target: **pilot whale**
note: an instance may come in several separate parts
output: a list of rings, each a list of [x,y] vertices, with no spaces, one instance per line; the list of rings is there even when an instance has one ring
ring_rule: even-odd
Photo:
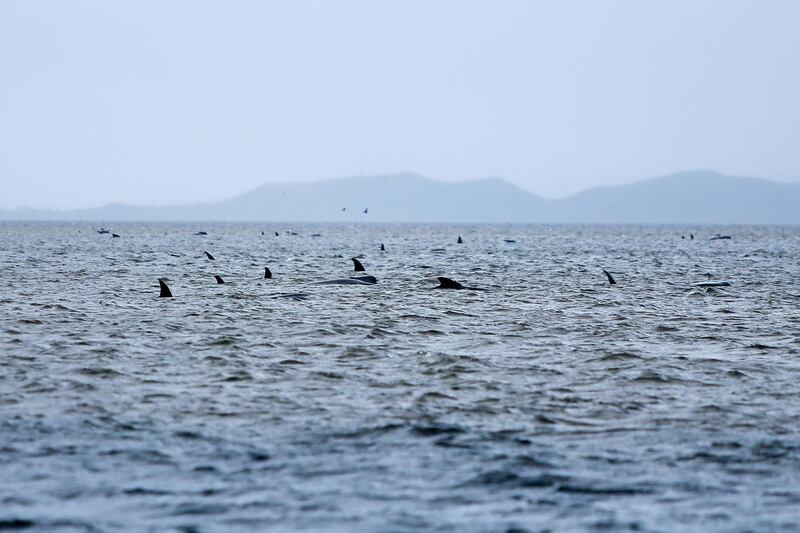
[[[604,269],[602,269],[603,272],[607,277],[609,284],[612,285],[616,284],[616,282],[610,273]]]
[[[443,289],[466,290],[481,291],[485,291],[488,289],[474,287],[470,287],[464,286],[460,283],[446,277],[436,277],[440,284],[433,289]]]
[[[173,296],[169,288],[166,284],[162,279],[159,279],[160,291],[160,297],[171,297]]]

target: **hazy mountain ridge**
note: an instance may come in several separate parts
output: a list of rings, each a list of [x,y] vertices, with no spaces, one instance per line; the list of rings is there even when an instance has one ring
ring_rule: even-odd
[[[547,200],[498,178],[459,182],[443,182],[428,179],[412,173],[344,178],[313,182],[267,184],[229,199],[214,203],[155,207],[113,204],[91,209],[64,211],[23,209],[19,210],[0,210],[0,219],[109,221],[116,220],[145,220],[310,221],[451,222],[486,222],[679,223],[731,223],[800,224],[800,183],[781,183],[755,178],[726,176],[710,171],[689,171],[618,186],[593,188],[562,199]]]

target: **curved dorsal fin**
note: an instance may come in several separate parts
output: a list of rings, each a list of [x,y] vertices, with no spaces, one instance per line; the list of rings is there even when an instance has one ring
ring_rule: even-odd
[[[616,284],[616,282],[610,273],[604,269],[601,270],[604,272],[608,279],[610,285]]]
[[[223,284],[225,283],[222,277],[218,275],[214,275],[215,278],[217,282],[217,284]]]
[[[215,260],[215,259],[209,252],[205,251],[204,253],[209,260]]]
[[[264,269],[264,279],[270,279],[272,278],[272,274],[269,268],[265,266]]]
[[[172,297],[172,294],[169,288],[163,280],[159,279],[160,291],[160,297]]]
[[[359,272],[364,272],[365,270],[364,266],[361,263],[358,259],[354,258],[352,258],[352,260],[354,264],[354,271]]]
[[[439,280],[440,285],[435,288],[443,289],[464,289],[464,286],[457,282],[453,280],[446,277],[437,277],[438,282]]]

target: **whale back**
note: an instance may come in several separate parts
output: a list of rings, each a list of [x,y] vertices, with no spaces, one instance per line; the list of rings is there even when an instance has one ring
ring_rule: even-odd
[[[377,283],[377,279],[375,276],[369,275],[365,275],[363,276],[351,276],[350,279],[352,279],[364,282],[364,283],[375,284]]]
[[[440,285],[435,288],[442,289],[464,289],[464,286],[457,282],[453,280],[446,277],[437,277],[438,282],[439,280]]]

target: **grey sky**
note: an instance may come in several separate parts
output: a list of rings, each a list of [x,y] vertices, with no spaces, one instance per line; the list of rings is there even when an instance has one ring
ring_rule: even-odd
[[[2,1],[0,7],[0,207],[84,207],[115,201],[155,204],[221,199],[269,181],[290,181],[409,170],[444,180],[499,176],[546,197],[562,195],[595,185],[620,183],[695,167],[783,180],[800,179],[800,2],[672,1],[563,2],[369,1],[204,2]]]

